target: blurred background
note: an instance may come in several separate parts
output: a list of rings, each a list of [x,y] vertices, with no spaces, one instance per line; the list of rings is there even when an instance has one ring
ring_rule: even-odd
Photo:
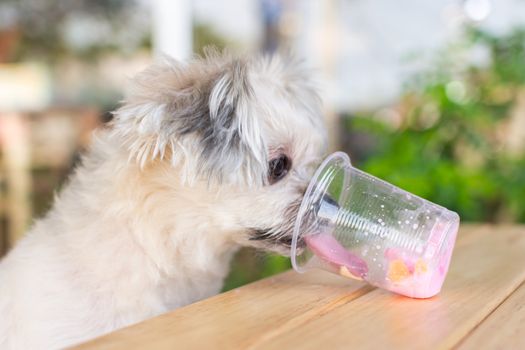
[[[341,149],[349,153],[354,165],[405,189],[458,212],[464,222],[472,221],[498,223],[525,222],[525,0],[515,0],[116,0],[0,0],[0,257],[20,238],[34,219],[43,215],[89,140],[91,131],[111,119],[111,113],[123,97],[128,79],[149,64],[162,52],[183,60],[201,51],[208,44],[241,52],[274,52],[282,49],[294,51],[316,69],[331,137],[331,150]],[[225,290],[289,268],[288,259],[254,252],[248,249],[237,254]]]

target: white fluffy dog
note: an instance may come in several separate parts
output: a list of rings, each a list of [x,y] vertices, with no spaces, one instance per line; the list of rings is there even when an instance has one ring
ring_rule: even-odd
[[[92,146],[47,215],[36,223],[27,235],[0,264],[0,349],[41,349],[59,348],[80,342],[210,296],[219,292],[233,253],[241,246],[251,246],[288,254],[294,218],[309,178],[324,150],[325,136],[318,97],[306,73],[295,61],[276,57],[241,58],[210,52],[206,57],[183,64],[168,60],[144,71],[133,81],[133,89],[125,104],[116,113],[111,126],[95,134]]]

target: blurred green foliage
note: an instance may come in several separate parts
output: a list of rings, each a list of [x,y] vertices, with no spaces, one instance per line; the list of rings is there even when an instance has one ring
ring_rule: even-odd
[[[525,222],[525,155],[523,151],[525,140],[525,29],[518,29],[503,37],[494,36],[486,32],[471,28],[466,31],[464,45],[447,56],[431,70],[414,77],[407,86],[407,91],[396,106],[379,112],[358,114],[346,119],[346,125],[352,134],[365,134],[372,147],[358,166],[366,171],[407,190],[458,212],[464,221],[484,221],[493,222],[512,221]],[[480,49],[488,53],[488,62],[481,64],[467,63],[457,65],[460,55]]]
[[[209,26],[198,23],[193,24],[193,48],[194,52],[200,55],[204,55],[204,48],[211,46],[220,49],[224,49],[228,44],[226,39],[217,33]]]
[[[232,289],[257,280],[263,278],[268,277],[277,273],[290,269],[291,266],[289,258],[284,257],[273,254],[268,254],[248,248],[244,248],[236,255],[232,264],[230,273],[225,281],[223,288],[224,291]]]

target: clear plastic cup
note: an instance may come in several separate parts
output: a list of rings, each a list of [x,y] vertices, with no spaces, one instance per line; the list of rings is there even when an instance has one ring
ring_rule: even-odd
[[[365,281],[372,285],[413,298],[429,298],[439,293],[447,273],[459,225],[459,217],[456,213],[407,192],[357,169],[352,166],[346,153],[338,152],[329,156],[317,170],[307,189],[295,223],[291,252],[291,259],[294,269],[299,272],[314,268],[321,268],[347,277]]]

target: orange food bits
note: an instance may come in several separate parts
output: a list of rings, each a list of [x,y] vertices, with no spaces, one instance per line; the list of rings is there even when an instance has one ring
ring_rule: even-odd
[[[423,274],[427,272],[427,269],[428,271],[427,265],[424,260],[420,259],[416,262],[415,267],[415,273],[418,274]]]
[[[396,259],[396,260],[391,261],[388,271],[388,278],[393,282],[398,282],[410,276],[410,272],[406,264],[400,259]]]

